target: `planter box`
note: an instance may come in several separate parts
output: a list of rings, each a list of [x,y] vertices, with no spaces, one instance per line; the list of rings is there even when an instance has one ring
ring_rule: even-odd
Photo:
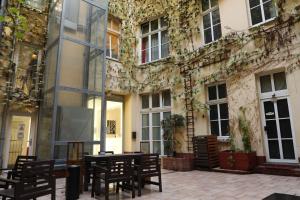
[[[236,152],[234,153],[235,165],[235,169],[238,170],[245,171],[249,171],[253,170],[256,166],[257,162],[256,156],[256,152],[245,153],[243,152]]]
[[[219,153],[219,160],[220,168],[225,169],[234,170],[235,168],[235,157],[234,155],[235,153],[231,151],[223,151]]]
[[[193,170],[193,160],[192,158],[184,157],[162,157],[162,163],[163,169],[178,171],[189,171]]]

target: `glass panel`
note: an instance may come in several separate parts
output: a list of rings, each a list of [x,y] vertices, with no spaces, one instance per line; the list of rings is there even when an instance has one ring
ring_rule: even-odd
[[[69,87],[82,89],[83,88],[87,88],[94,91],[100,92],[102,88],[102,83],[101,79],[102,75],[102,69],[104,62],[102,62],[103,57],[102,55],[102,51],[75,43],[65,40],[63,43],[62,55],[61,58],[60,85]]]
[[[160,107],[160,101],[159,94],[153,94],[152,97],[152,108]]]
[[[211,105],[210,107],[209,105],[210,111],[210,120],[217,120],[218,118],[218,106],[216,105]]]
[[[143,95],[141,96],[142,100],[142,109],[143,109],[149,108],[149,95]]]
[[[221,24],[217,25],[213,27],[214,36],[214,40],[217,40],[221,38],[222,36]]]
[[[111,38],[111,34],[109,33],[107,33],[106,48],[106,56],[111,58],[111,52],[110,54],[111,50],[111,46],[110,44]]]
[[[150,152],[150,143],[148,142],[141,142],[140,145],[140,151],[146,154],[149,154]]]
[[[119,55],[119,37],[115,35],[111,35],[111,45],[112,53],[111,57],[117,59],[118,59]]]
[[[250,6],[250,8],[252,8],[258,5],[260,5],[260,0],[249,0]]]
[[[142,33],[143,34],[145,34],[149,32],[149,23],[148,22],[141,25]]]
[[[161,131],[160,127],[153,127],[152,130],[153,134],[152,132],[152,136],[153,138],[151,139],[156,140],[161,140]]]
[[[266,120],[267,134],[268,138],[270,139],[274,138],[278,138],[277,130],[277,126],[275,125],[277,125],[275,120],[268,120],[267,122]]]
[[[209,0],[202,0],[202,11],[205,11],[209,9]]]
[[[26,4],[33,8],[41,11],[45,10],[45,9],[47,5],[47,1],[45,0],[25,0],[25,4]]]
[[[284,138],[292,138],[292,133],[290,119],[283,119],[279,120],[280,127],[281,137]]]
[[[48,38],[47,45],[49,45],[55,40],[58,38],[60,29],[61,13],[62,9],[61,5],[61,0],[60,0],[56,3],[55,7],[52,10],[49,15],[48,30],[48,35],[47,33]]]
[[[169,45],[167,42],[165,45],[164,43],[161,47],[161,58],[165,58],[169,56]]]
[[[271,159],[280,159],[280,155],[279,144],[277,140],[269,140],[268,143],[269,150],[269,154]]]
[[[170,90],[167,90],[162,92],[162,96],[163,106],[171,106],[171,95]]]
[[[226,98],[227,97],[227,93],[226,84],[221,84],[223,85],[218,85],[218,93],[219,99]]]
[[[149,140],[149,127],[145,128],[142,128],[142,140]]]
[[[161,142],[159,141],[153,141],[153,153],[161,154]]]
[[[284,72],[280,72],[282,73],[276,73],[272,76],[274,76],[274,81],[275,89],[276,91],[280,90],[284,90],[287,89],[286,76]]]
[[[219,9],[218,9],[214,11],[213,10],[212,15],[213,25],[219,24],[220,22],[220,18]]]
[[[272,91],[271,76],[269,75],[265,75],[267,76],[261,76],[260,79],[261,93],[271,92]]]
[[[163,17],[161,19],[161,27],[164,28],[162,27],[167,27],[168,25],[168,24],[167,20]]]
[[[149,62],[149,55],[148,50],[149,46],[148,37],[144,37],[143,39],[142,37],[142,63],[144,63]]]
[[[290,116],[289,112],[289,108],[287,99],[282,99],[277,101],[278,114],[279,118],[288,118]]]
[[[229,121],[227,120],[222,120],[221,122],[221,126],[222,136],[229,136]]]
[[[166,30],[164,31],[162,31],[161,34],[161,43],[164,44],[169,42],[168,35],[168,31]]]
[[[283,154],[284,159],[295,159],[294,147],[293,140],[282,140],[282,144]]]
[[[210,28],[211,26],[210,13],[203,16],[203,21],[204,29]]]
[[[276,17],[276,13],[274,4],[273,4],[272,0],[268,2],[263,4],[264,12],[265,16],[265,20],[268,20],[273,18]]]
[[[213,8],[213,7],[218,5],[218,0],[210,0],[211,4],[211,8]]]
[[[159,53],[158,38],[158,33],[156,34],[151,35],[151,59],[152,61],[155,60],[159,59]]]
[[[149,114],[143,114],[142,117],[142,127],[148,127],[149,125]]]
[[[56,72],[57,62],[58,49],[58,45],[57,44],[52,47],[52,48],[47,51],[46,61],[47,65],[46,72],[47,75],[45,77],[45,85],[46,90],[50,89],[50,88],[54,87],[55,81]]]
[[[163,119],[169,118],[171,116],[171,112],[164,112],[163,115]]]
[[[151,31],[157,30],[158,28],[158,18],[157,20],[151,21]]]
[[[207,29],[204,31],[204,39],[206,44],[212,42],[212,37],[211,28]]]
[[[67,145],[55,145],[54,150],[54,159],[66,159],[67,155]]]
[[[251,13],[252,25],[254,25],[262,22],[263,20],[260,6],[256,7],[252,9],[251,8]]]
[[[112,17],[112,22],[111,20],[112,23],[111,24],[112,30],[117,31],[115,32],[120,32],[120,29],[121,25],[120,20],[119,20],[114,17]]]
[[[160,113],[153,113],[152,116],[152,126],[160,126]]]
[[[219,105],[220,107],[220,115],[221,119],[228,119],[229,118],[228,111],[228,105],[226,102],[225,104],[221,104]]]
[[[219,125],[218,121],[212,121],[210,122],[211,126],[211,134],[214,135],[219,136],[220,135],[219,132]]]
[[[266,102],[264,102],[265,118],[268,119],[275,119],[275,112],[274,103],[270,101]]]
[[[217,91],[216,86],[210,86],[212,87],[208,87],[208,90],[209,100],[216,100],[217,98]]]
[[[65,6],[69,9],[66,9],[64,27],[64,34],[70,37],[96,45],[103,48],[103,42],[101,37],[102,33],[105,29],[104,28],[105,23],[104,22],[105,16],[103,10],[97,8],[89,4],[84,1],[78,0],[65,0],[66,5]]]

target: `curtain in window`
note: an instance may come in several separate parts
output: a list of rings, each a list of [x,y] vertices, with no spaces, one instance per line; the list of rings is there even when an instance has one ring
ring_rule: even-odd
[[[76,24],[78,23],[79,11],[80,4],[80,0],[65,0],[64,4],[65,3],[66,4],[65,7],[66,8],[65,11],[65,19],[69,20],[69,21],[74,23]]]

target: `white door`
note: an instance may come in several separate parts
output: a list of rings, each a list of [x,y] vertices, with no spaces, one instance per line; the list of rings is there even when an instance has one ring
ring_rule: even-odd
[[[264,126],[264,132],[265,144],[267,155],[267,160],[270,162],[298,163],[297,158],[295,147],[295,138],[292,119],[288,93],[287,88],[286,81],[286,77],[284,72],[280,72],[260,77],[261,101],[262,117],[262,122]]]

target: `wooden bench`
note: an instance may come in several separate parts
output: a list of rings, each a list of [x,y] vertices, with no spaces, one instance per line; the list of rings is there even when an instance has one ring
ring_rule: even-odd
[[[30,162],[24,163],[21,170],[19,171],[20,175],[20,180],[16,180],[0,178],[0,182],[8,183],[14,187],[8,189],[0,190],[0,195],[4,200],[8,198],[16,200],[24,200],[35,199],[35,198],[51,194],[51,200],[55,200],[55,178],[53,175],[54,161],[53,160],[49,161],[40,161]]]

